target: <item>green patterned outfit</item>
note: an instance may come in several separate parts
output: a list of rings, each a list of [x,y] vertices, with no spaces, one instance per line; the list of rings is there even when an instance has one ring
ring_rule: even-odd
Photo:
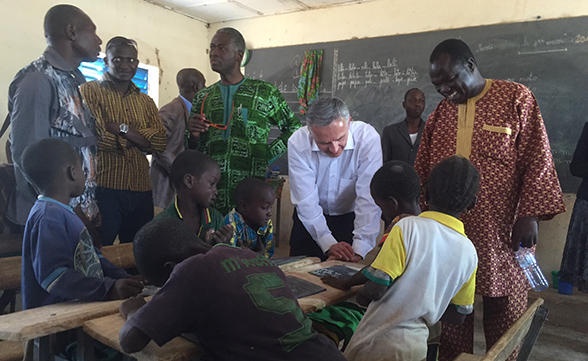
[[[257,79],[245,78],[240,84],[225,87],[218,82],[198,92],[193,101],[192,114],[203,112],[208,120],[215,124],[230,124],[226,130],[221,130],[211,127],[200,135],[197,149],[210,156],[219,164],[221,171],[221,178],[217,186],[218,194],[214,207],[226,215],[235,205],[233,200],[235,187],[243,179],[251,176],[264,180],[267,166],[287,152],[287,140],[301,125],[277,88],[267,82]],[[266,144],[271,126],[277,126],[281,131],[280,136],[270,144]]]

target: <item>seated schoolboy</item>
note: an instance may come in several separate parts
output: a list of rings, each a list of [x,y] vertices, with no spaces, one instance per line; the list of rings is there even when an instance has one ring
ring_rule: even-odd
[[[263,255],[224,244],[219,244],[210,249],[179,221],[174,219],[154,219],[138,232],[134,241],[134,252],[138,269],[154,285],[163,286],[147,305],[142,298],[131,298],[120,306],[121,315],[127,320],[120,332],[120,345],[126,353],[141,351],[152,339],[160,346],[183,333],[190,333],[196,336],[204,352],[206,360],[228,361],[239,360],[345,360],[334,344],[325,337],[315,332],[288,285],[285,274]]]
[[[473,311],[477,254],[470,240],[465,236],[463,224],[458,218],[461,214],[474,206],[479,185],[480,174],[468,159],[456,156],[441,161],[431,172],[427,195],[430,211],[424,212],[417,217],[402,218],[391,231],[380,252],[370,267],[362,271],[369,280],[358,292],[357,299],[360,304],[369,305],[345,352],[348,361],[369,360],[424,360],[427,353],[428,326],[433,325],[439,321],[454,323],[462,323],[466,315]]]
[[[272,206],[276,198],[275,192],[272,187],[268,183],[256,178],[245,178],[236,186],[234,198],[237,205],[225,218],[225,223],[233,227],[233,234],[230,244],[239,248],[250,249],[267,257],[272,257],[274,253],[273,230],[271,219],[272,213]]]
[[[69,204],[70,198],[81,195],[85,187],[85,179],[78,153],[68,144],[60,140],[48,138],[34,143],[26,148],[22,156],[23,172],[39,194],[38,199],[30,211],[23,236],[22,267],[22,294],[23,308],[28,309],[75,299],[90,301],[122,299],[137,295],[143,288],[143,283],[136,279],[131,279],[127,273],[110,262],[93,246],[92,238],[82,222],[74,213]]]
[[[231,226],[224,223],[223,215],[217,210],[211,207],[216,199],[217,191],[217,184],[221,175],[219,166],[212,158],[205,154],[196,150],[185,150],[176,157],[170,169],[170,179],[176,189],[176,196],[174,202],[159,214],[155,218],[173,218],[182,220],[188,228],[194,231],[198,237],[210,245],[214,245],[218,243],[228,243],[232,236],[233,230]]]
[[[411,165],[405,162],[394,160],[385,163],[374,175],[370,184],[370,189],[372,197],[377,205],[382,209],[382,220],[391,220],[385,231],[379,246],[381,247],[393,226],[401,219],[407,216],[413,215],[418,216],[421,212],[419,203],[420,189],[420,183],[419,176]],[[364,284],[368,279],[361,271],[346,279],[339,279],[328,275],[321,277],[322,281],[327,284],[338,289],[347,290],[356,285]]]

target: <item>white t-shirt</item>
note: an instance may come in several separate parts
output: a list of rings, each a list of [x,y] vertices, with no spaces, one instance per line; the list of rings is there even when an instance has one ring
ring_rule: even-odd
[[[462,221],[446,214],[437,212],[424,212],[418,217],[407,217],[400,220],[390,233],[379,254],[365,274],[370,280],[382,284],[392,281],[391,286],[380,300],[372,302],[354,334],[345,352],[346,358],[350,361],[367,360],[371,361],[386,360],[423,360],[426,356],[428,331],[427,327],[438,322],[450,303],[460,306],[460,311],[464,313],[471,312],[475,294],[475,273],[477,266],[477,253],[472,243],[465,235]]]

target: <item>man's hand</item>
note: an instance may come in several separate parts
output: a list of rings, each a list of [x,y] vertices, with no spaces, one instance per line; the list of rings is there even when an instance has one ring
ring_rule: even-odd
[[[139,309],[144,305],[146,304],[146,303],[143,297],[138,296],[136,297],[132,297],[125,300],[119,307],[119,311],[122,317],[126,320],[128,319],[129,315],[131,315]]]
[[[188,125],[188,129],[191,137],[195,139],[199,137],[201,133],[209,129],[209,124],[208,124],[204,122],[205,116],[200,114],[194,114],[189,120]]]
[[[233,227],[230,225],[224,225],[224,226],[218,229],[212,236],[215,245],[216,244],[221,243],[228,244],[232,238],[233,234]]]
[[[105,125],[105,129],[110,133],[115,135],[119,135],[120,131],[120,123],[108,122],[106,122]]]
[[[124,278],[122,279],[118,279],[110,289],[105,298],[109,300],[119,300],[128,298],[134,296],[138,294],[143,290],[144,286],[143,282],[134,279],[128,278]]]
[[[332,245],[329,249],[326,254],[329,256],[329,260],[332,259],[354,262],[358,262],[358,256],[356,256],[352,247],[349,243],[345,242],[339,242],[339,243]]]
[[[519,245],[522,244],[526,248],[530,248],[534,246],[537,242],[538,228],[538,223],[536,217],[523,217],[518,219],[514,225],[512,232],[512,248],[515,252],[519,249]]]

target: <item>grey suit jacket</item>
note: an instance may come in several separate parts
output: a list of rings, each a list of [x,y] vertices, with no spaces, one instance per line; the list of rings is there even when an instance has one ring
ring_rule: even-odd
[[[385,127],[382,134],[381,138],[383,157],[383,161],[384,163],[391,160],[398,160],[406,162],[413,166],[415,161],[423,130],[425,125],[425,120],[422,121],[419,128],[417,138],[414,144],[412,144],[408,130],[408,126],[405,120]]]
[[[184,138],[185,132],[189,118],[189,112],[182,98],[178,96],[158,111],[166,131],[167,143],[165,152],[159,153],[154,153],[149,173],[153,184],[153,197],[155,206],[165,208],[172,202],[175,194],[175,189],[169,178],[170,169],[175,157],[185,149],[184,144]]]

